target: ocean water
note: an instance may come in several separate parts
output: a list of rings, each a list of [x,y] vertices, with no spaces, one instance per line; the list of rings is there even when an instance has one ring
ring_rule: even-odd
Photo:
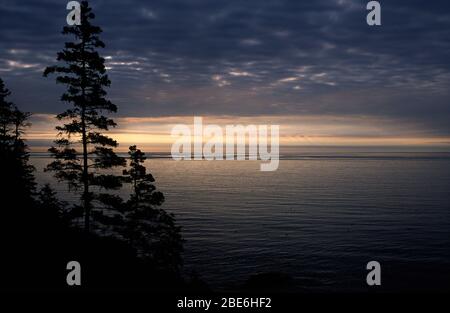
[[[175,214],[185,239],[184,263],[186,272],[195,271],[215,289],[229,289],[244,283],[251,275],[270,272],[284,273],[292,278],[291,291],[331,292],[364,291],[368,289],[366,282],[366,264],[374,259],[382,266],[382,285],[385,290],[393,291],[450,289],[450,155],[445,153],[359,153],[347,154],[326,152],[284,156],[276,172],[259,172],[259,161],[175,161],[162,156],[148,159],[145,165],[155,177],[157,186],[165,195],[166,201],[163,208]],[[41,170],[50,160],[46,155],[33,155],[31,159],[37,170],[36,176],[39,183],[50,182],[66,200],[77,201],[76,197],[68,192],[65,184],[57,184],[49,174]],[[125,196],[129,190],[122,190]]]

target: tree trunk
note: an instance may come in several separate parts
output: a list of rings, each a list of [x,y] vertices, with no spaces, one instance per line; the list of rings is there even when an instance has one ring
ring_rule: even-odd
[[[90,204],[89,193],[88,170],[88,159],[87,148],[86,127],[85,122],[84,107],[82,110],[82,134],[83,156],[83,182],[84,186],[83,195],[83,202],[85,213],[85,231],[89,233],[90,227]]]
[[[88,169],[88,158],[87,143],[86,126],[85,111],[86,99],[85,95],[86,69],[86,64],[83,60],[83,65],[82,82],[81,84],[83,103],[81,115],[82,133],[83,160],[83,183],[84,187],[83,194],[83,203],[85,214],[85,230],[88,234],[90,230],[90,197],[89,192]],[[82,52],[82,56],[84,59],[84,43],[83,41]]]

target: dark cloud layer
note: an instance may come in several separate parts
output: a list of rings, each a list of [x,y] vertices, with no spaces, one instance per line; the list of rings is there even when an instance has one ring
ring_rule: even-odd
[[[111,98],[120,106],[120,114],[124,116],[212,114],[243,115],[313,115],[320,114],[381,116],[417,122],[434,134],[450,135],[450,60],[450,5],[449,1],[401,0],[382,1],[382,27],[366,26],[366,0],[320,0],[316,1],[284,0],[166,0],[152,1],[126,0],[99,0],[91,2],[97,15],[96,23],[104,28],[103,38],[107,45],[104,51],[113,85],[110,91]],[[60,112],[63,104],[57,101],[61,90],[51,79],[41,78],[42,68],[53,63],[56,51],[60,50],[65,39],[60,33],[66,17],[65,1],[48,0],[24,1],[2,0],[0,6],[0,74],[15,93],[14,99],[28,110],[46,113]]]

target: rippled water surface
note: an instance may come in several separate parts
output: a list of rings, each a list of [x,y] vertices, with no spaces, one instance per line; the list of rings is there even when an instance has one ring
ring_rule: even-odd
[[[147,160],[146,165],[156,178],[158,187],[166,196],[165,209],[174,213],[183,229],[185,244],[185,266],[187,270],[195,270],[214,287],[223,288],[242,283],[252,274],[268,272],[280,272],[288,274],[294,279],[295,288],[320,291],[359,290],[365,288],[366,263],[375,259],[382,264],[383,284],[394,289],[450,288],[450,157],[439,155],[373,155],[334,155],[284,159],[276,172],[260,172],[258,161],[177,161],[161,158]],[[36,166],[39,183],[50,181],[67,199],[76,200],[62,184],[57,184],[41,169],[51,160],[46,157],[32,157],[32,163]]]

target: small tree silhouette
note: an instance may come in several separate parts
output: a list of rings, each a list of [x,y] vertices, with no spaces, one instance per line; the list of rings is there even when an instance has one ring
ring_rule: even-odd
[[[154,185],[155,180],[152,174],[146,172],[146,167],[142,165],[146,159],[145,153],[144,153],[135,146],[130,146],[129,149],[130,170],[124,170],[123,173],[126,177],[126,181],[132,184],[133,190],[129,203],[136,208],[143,206],[150,206],[154,205],[159,206],[165,201],[164,196],[161,192],[157,191]]]
[[[44,212],[45,211],[51,216],[60,221],[58,222],[65,222],[67,225],[70,219],[65,209],[67,207],[67,203],[58,199],[57,197],[57,193],[51,188],[49,184],[46,184],[39,190],[38,195],[39,204],[42,208]]]
[[[2,179],[2,192],[9,196],[16,195],[15,201],[24,201],[31,198],[35,192],[35,183],[33,173],[34,167],[29,164],[29,157],[28,148],[22,137],[25,128],[31,125],[28,120],[31,115],[30,113],[21,111],[11,102],[7,100],[11,93],[6,87],[2,79],[0,79],[0,155],[2,162],[2,176],[8,179]]]
[[[101,203],[108,200],[109,194],[93,194],[91,186],[107,189],[115,189],[121,187],[120,178],[113,175],[96,173],[97,169],[109,169],[116,166],[125,166],[125,160],[117,155],[112,149],[118,145],[116,141],[101,133],[117,126],[115,122],[103,114],[103,112],[116,112],[118,107],[105,98],[106,94],[105,87],[111,85],[107,75],[103,59],[96,50],[105,46],[99,38],[102,29],[90,23],[95,17],[87,1],[82,1],[81,6],[81,26],[64,27],[63,34],[75,36],[75,41],[65,43],[65,49],[57,54],[57,60],[66,64],[64,65],[47,67],[43,76],[55,73],[61,74],[56,78],[57,83],[66,85],[67,89],[61,99],[71,104],[71,108],[56,116],[58,120],[65,120],[69,122],[57,127],[59,137],[55,142],[55,146],[48,149],[56,160],[48,165],[47,170],[54,171],[56,179],[68,181],[70,187],[82,188],[82,204],[81,208],[84,213],[84,227],[87,232],[90,228],[91,212],[94,200]],[[76,148],[76,144],[81,145],[81,158]]]
[[[144,163],[146,159],[145,154],[134,146],[130,146],[129,153],[130,169],[123,171],[125,181],[132,185],[132,193],[129,200],[126,204],[126,208],[124,214],[124,227],[121,234],[137,249],[139,255],[155,263],[156,266],[176,272],[181,264],[182,240],[179,227],[175,225],[175,219],[173,215],[160,208],[165,199],[163,193],[157,191],[154,184],[155,180],[152,174],[147,172]]]

